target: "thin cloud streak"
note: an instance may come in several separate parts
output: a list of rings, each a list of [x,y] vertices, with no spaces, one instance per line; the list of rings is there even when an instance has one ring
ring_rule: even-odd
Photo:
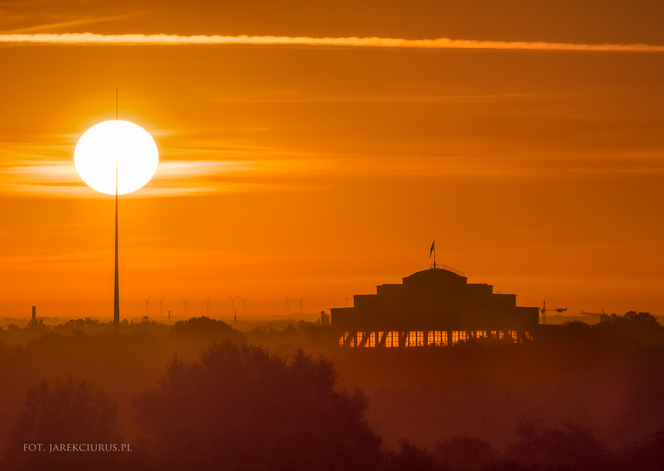
[[[641,175],[664,175],[664,168],[650,159],[643,159],[637,162],[618,158],[607,166],[606,157],[602,161],[604,166],[598,166],[598,162],[588,158],[565,163],[544,162],[534,167],[530,161],[513,160],[508,163],[498,164],[487,158],[470,159],[466,156],[449,156],[444,159],[419,158],[409,154],[410,168],[404,168],[404,156],[388,158],[379,154],[381,161],[380,171],[372,162],[360,163],[360,159],[354,158],[340,159],[319,158],[314,162],[305,163],[301,160],[272,160],[239,162],[227,161],[172,161],[160,162],[158,169],[150,184],[123,198],[140,198],[160,196],[194,196],[206,194],[289,191],[306,191],[319,190],[324,186],[319,179],[323,175],[328,179],[352,179],[360,175],[370,179],[449,178],[520,178],[540,175],[557,176],[573,174],[598,175],[604,174]],[[0,195],[15,194],[49,197],[101,198],[111,197],[95,191],[82,182],[71,162],[53,161],[37,161],[1,166],[3,178],[0,178]]]
[[[93,18],[85,18],[69,20],[69,21],[49,23],[28,27],[11,30],[6,32],[8,34],[27,33],[52,29],[56,29],[67,28],[73,26],[79,26],[104,22],[118,21],[147,14],[145,12],[140,12],[136,13],[126,14],[111,17]]]
[[[122,197],[126,198],[136,198],[160,196],[192,196],[204,194],[271,191],[277,191],[286,189],[297,190],[298,186],[259,181],[230,181],[231,174],[251,174],[260,173],[265,174],[266,170],[260,168],[260,162],[207,161],[161,161],[151,183],[135,192]],[[92,189],[83,182],[71,162],[41,160],[1,165],[2,175],[0,179],[0,195],[13,194],[54,197],[106,198],[110,197]]]
[[[159,34],[132,34],[108,35],[89,33],[68,33],[64,34],[0,34],[0,44],[13,45],[91,45],[134,46],[139,45],[162,46],[215,45],[303,46],[346,47],[391,48],[438,49],[481,49],[514,50],[569,51],[609,52],[664,52],[664,45],[630,44],[583,44],[561,43],[458,40],[445,38],[412,40],[399,38],[357,37],[322,38],[277,36],[245,36],[196,35],[190,36]]]

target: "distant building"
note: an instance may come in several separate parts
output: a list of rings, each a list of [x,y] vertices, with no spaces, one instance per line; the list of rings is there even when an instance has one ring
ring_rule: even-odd
[[[354,295],[354,307],[331,308],[331,327],[338,336],[340,347],[379,347],[446,346],[474,338],[510,338],[519,343],[532,339],[532,334],[539,324],[539,309],[535,307],[516,307],[516,294],[493,294],[493,286],[486,284],[469,284],[464,274],[450,267],[435,268],[418,272],[404,278],[402,284],[386,284],[377,286],[377,294]]]

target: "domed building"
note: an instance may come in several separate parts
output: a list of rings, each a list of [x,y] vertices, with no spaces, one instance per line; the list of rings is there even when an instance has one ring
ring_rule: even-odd
[[[519,343],[532,339],[532,334],[539,322],[539,309],[535,307],[520,307],[516,305],[516,295],[493,293],[493,285],[468,283],[464,274],[449,266],[435,266],[431,269],[420,271],[404,278],[402,284],[385,284],[377,286],[377,294],[354,295],[354,307],[331,308],[331,328],[339,337],[340,347],[377,347],[446,346],[474,338],[507,338]]]

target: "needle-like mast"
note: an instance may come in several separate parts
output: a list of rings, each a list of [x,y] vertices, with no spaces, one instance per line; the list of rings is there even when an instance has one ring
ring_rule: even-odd
[[[118,260],[118,136],[119,132],[118,127],[119,126],[118,119],[118,88],[116,88],[116,157],[115,180],[115,270],[114,293],[114,327],[117,332],[120,324],[119,313],[119,283]]]

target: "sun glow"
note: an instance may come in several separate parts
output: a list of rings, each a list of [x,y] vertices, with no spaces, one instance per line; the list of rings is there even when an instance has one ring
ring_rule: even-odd
[[[97,191],[108,194],[115,194],[116,188],[116,155],[117,161],[118,194],[126,194],[137,190],[149,182],[156,170],[159,158],[156,145],[149,133],[137,125],[126,121],[106,121],[94,126],[84,133],[77,143],[74,155],[75,166],[83,181]]]

